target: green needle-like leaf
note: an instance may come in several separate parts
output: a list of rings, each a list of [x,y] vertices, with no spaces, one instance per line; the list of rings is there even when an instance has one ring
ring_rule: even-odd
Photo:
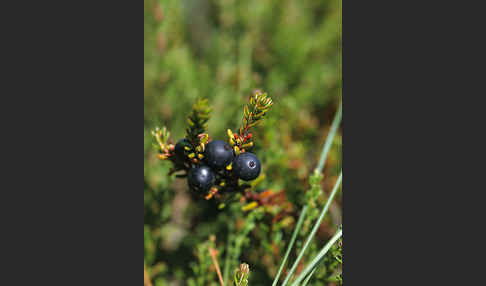
[[[330,130],[323,148],[317,168],[316,167],[317,172],[321,173],[325,163],[329,151],[331,147],[338,127],[341,121],[342,117],[342,103],[340,103],[339,106],[337,113],[336,113],[331,126]]]
[[[307,239],[302,249],[293,265],[282,285],[283,286],[287,285],[291,277],[295,271],[298,265],[310,243],[317,231],[330,205],[334,197],[338,190],[342,180],[342,170],[327,201],[323,209],[322,210],[320,215],[312,230]]]
[[[340,228],[330,240],[320,251],[317,255],[305,268],[298,276],[295,280],[291,285],[292,286],[298,286],[300,282],[304,279],[309,272],[311,272],[324,256],[335,242],[342,236],[342,229]]]
[[[288,258],[289,255],[295,241],[296,237],[300,230],[303,221],[307,211],[307,206],[303,206],[305,207],[303,208],[297,224],[292,235],[292,237],[285,254],[277,274],[273,281],[272,286],[276,286],[279,278]]]

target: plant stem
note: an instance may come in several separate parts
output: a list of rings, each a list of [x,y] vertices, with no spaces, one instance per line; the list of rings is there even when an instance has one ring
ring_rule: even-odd
[[[307,239],[302,249],[287,276],[284,281],[282,285],[283,286],[287,285],[291,277],[295,271],[306,250],[318,229],[334,197],[338,190],[342,180],[342,170],[328,199],[319,217]]]
[[[342,103],[340,103],[339,106],[337,113],[336,113],[334,118],[328,135],[325,142],[316,171],[319,173],[321,173],[325,163],[329,151],[332,145],[333,141],[335,135],[340,122],[341,122],[342,116]]]
[[[225,285],[222,277],[220,269],[216,256],[217,251],[214,249],[210,247],[209,250],[210,255],[212,259],[214,265],[216,269],[219,280],[221,286],[223,286]]]
[[[304,206],[301,213],[300,217],[292,235],[290,243],[287,248],[286,252],[283,259],[277,274],[273,281],[272,286],[276,286],[279,278],[288,258],[290,252],[292,248],[298,233],[299,233],[302,224],[307,211],[308,206]]]
[[[342,229],[339,229],[326,245],[322,248],[315,258],[310,262],[308,266],[302,271],[291,285],[292,286],[298,286],[299,284],[305,277],[324,256],[335,242],[342,236]]]

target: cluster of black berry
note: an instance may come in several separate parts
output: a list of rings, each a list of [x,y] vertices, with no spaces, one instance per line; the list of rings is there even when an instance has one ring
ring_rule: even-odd
[[[215,140],[206,144],[204,150],[201,163],[193,166],[189,169],[187,176],[187,181],[190,188],[195,191],[205,193],[209,191],[214,185],[224,186],[237,184],[236,180],[241,179],[245,181],[250,181],[256,179],[259,175],[261,171],[261,163],[255,154],[248,152],[241,153],[236,156],[234,150],[227,142],[220,140]],[[187,155],[187,151],[191,150],[190,144],[187,139],[181,139],[175,146],[175,152],[178,159],[183,160]]]
[[[212,141],[206,131],[211,109],[207,105],[207,99],[200,99],[195,103],[187,121],[189,126],[186,130],[186,136],[174,145],[170,139],[170,134],[165,127],[161,129],[157,128],[152,132],[158,144],[154,145],[159,151],[158,157],[162,160],[169,160],[174,164],[169,174],[182,171],[177,177],[187,177],[187,181],[190,188],[196,194],[203,195],[207,199],[220,196],[226,193],[234,193],[246,190],[251,185],[245,184],[239,185],[239,180],[248,181],[255,180],[261,173],[261,163],[254,153],[247,152],[254,146],[253,135],[249,130],[260,122],[274,102],[267,94],[257,90],[250,98],[250,103],[244,106],[242,124],[237,133],[227,129],[228,141],[216,140]]]

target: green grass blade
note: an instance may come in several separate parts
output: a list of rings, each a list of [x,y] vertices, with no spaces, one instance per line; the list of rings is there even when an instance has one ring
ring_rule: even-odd
[[[292,286],[298,286],[301,281],[305,278],[308,273],[312,271],[314,268],[321,260],[331,247],[342,235],[342,229],[340,228],[330,240],[320,251],[317,255],[305,268],[298,276],[295,280],[291,285]]]
[[[342,103],[340,103],[339,106],[337,113],[336,113],[334,118],[328,135],[325,142],[320,158],[318,165],[316,169],[318,173],[321,173],[325,163],[329,151],[331,147],[338,127],[341,121],[342,117]]]
[[[272,286],[276,286],[279,278],[288,258],[289,255],[295,241],[298,233],[299,233],[300,229],[307,211],[308,206],[304,206],[301,213],[300,217],[292,235],[291,240],[288,246],[285,254],[277,274],[273,282]]]
[[[342,170],[327,201],[323,209],[322,210],[320,215],[312,230],[307,239],[302,249],[293,265],[291,269],[287,275],[282,285],[283,286],[287,285],[291,277],[295,271],[306,250],[318,229],[334,197],[338,190],[342,180]]]
[[[317,265],[313,268],[312,272],[308,275],[304,281],[301,286],[306,286],[308,283],[310,279],[316,270],[317,269]]]

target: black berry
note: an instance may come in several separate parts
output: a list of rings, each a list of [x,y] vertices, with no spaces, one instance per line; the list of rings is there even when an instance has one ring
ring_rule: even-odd
[[[256,179],[259,175],[261,170],[261,164],[257,157],[253,153],[246,152],[239,154],[235,159],[233,163],[233,168],[235,173],[239,178],[243,180],[248,181]]]
[[[215,176],[213,172],[209,167],[202,165],[203,166],[194,167],[190,169],[187,179],[189,187],[193,190],[200,192],[205,192],[209,191],[214,184],[215,180]]]
[[[234,157],[233,151],[231,147],[227,142],[219,140],[215,140],[217,141],[212,141],[207,144],[205,148],[205,161],[207,165],[216,170],[220,170],[227,166],[227,165],[231,163]]]
[[[175,146],[175,153],[178,159],[184,159],[186,155],[187,151],[183,148],[186,147],[192,147],[187,139],[182,139],[178,141],[178,142]]]

